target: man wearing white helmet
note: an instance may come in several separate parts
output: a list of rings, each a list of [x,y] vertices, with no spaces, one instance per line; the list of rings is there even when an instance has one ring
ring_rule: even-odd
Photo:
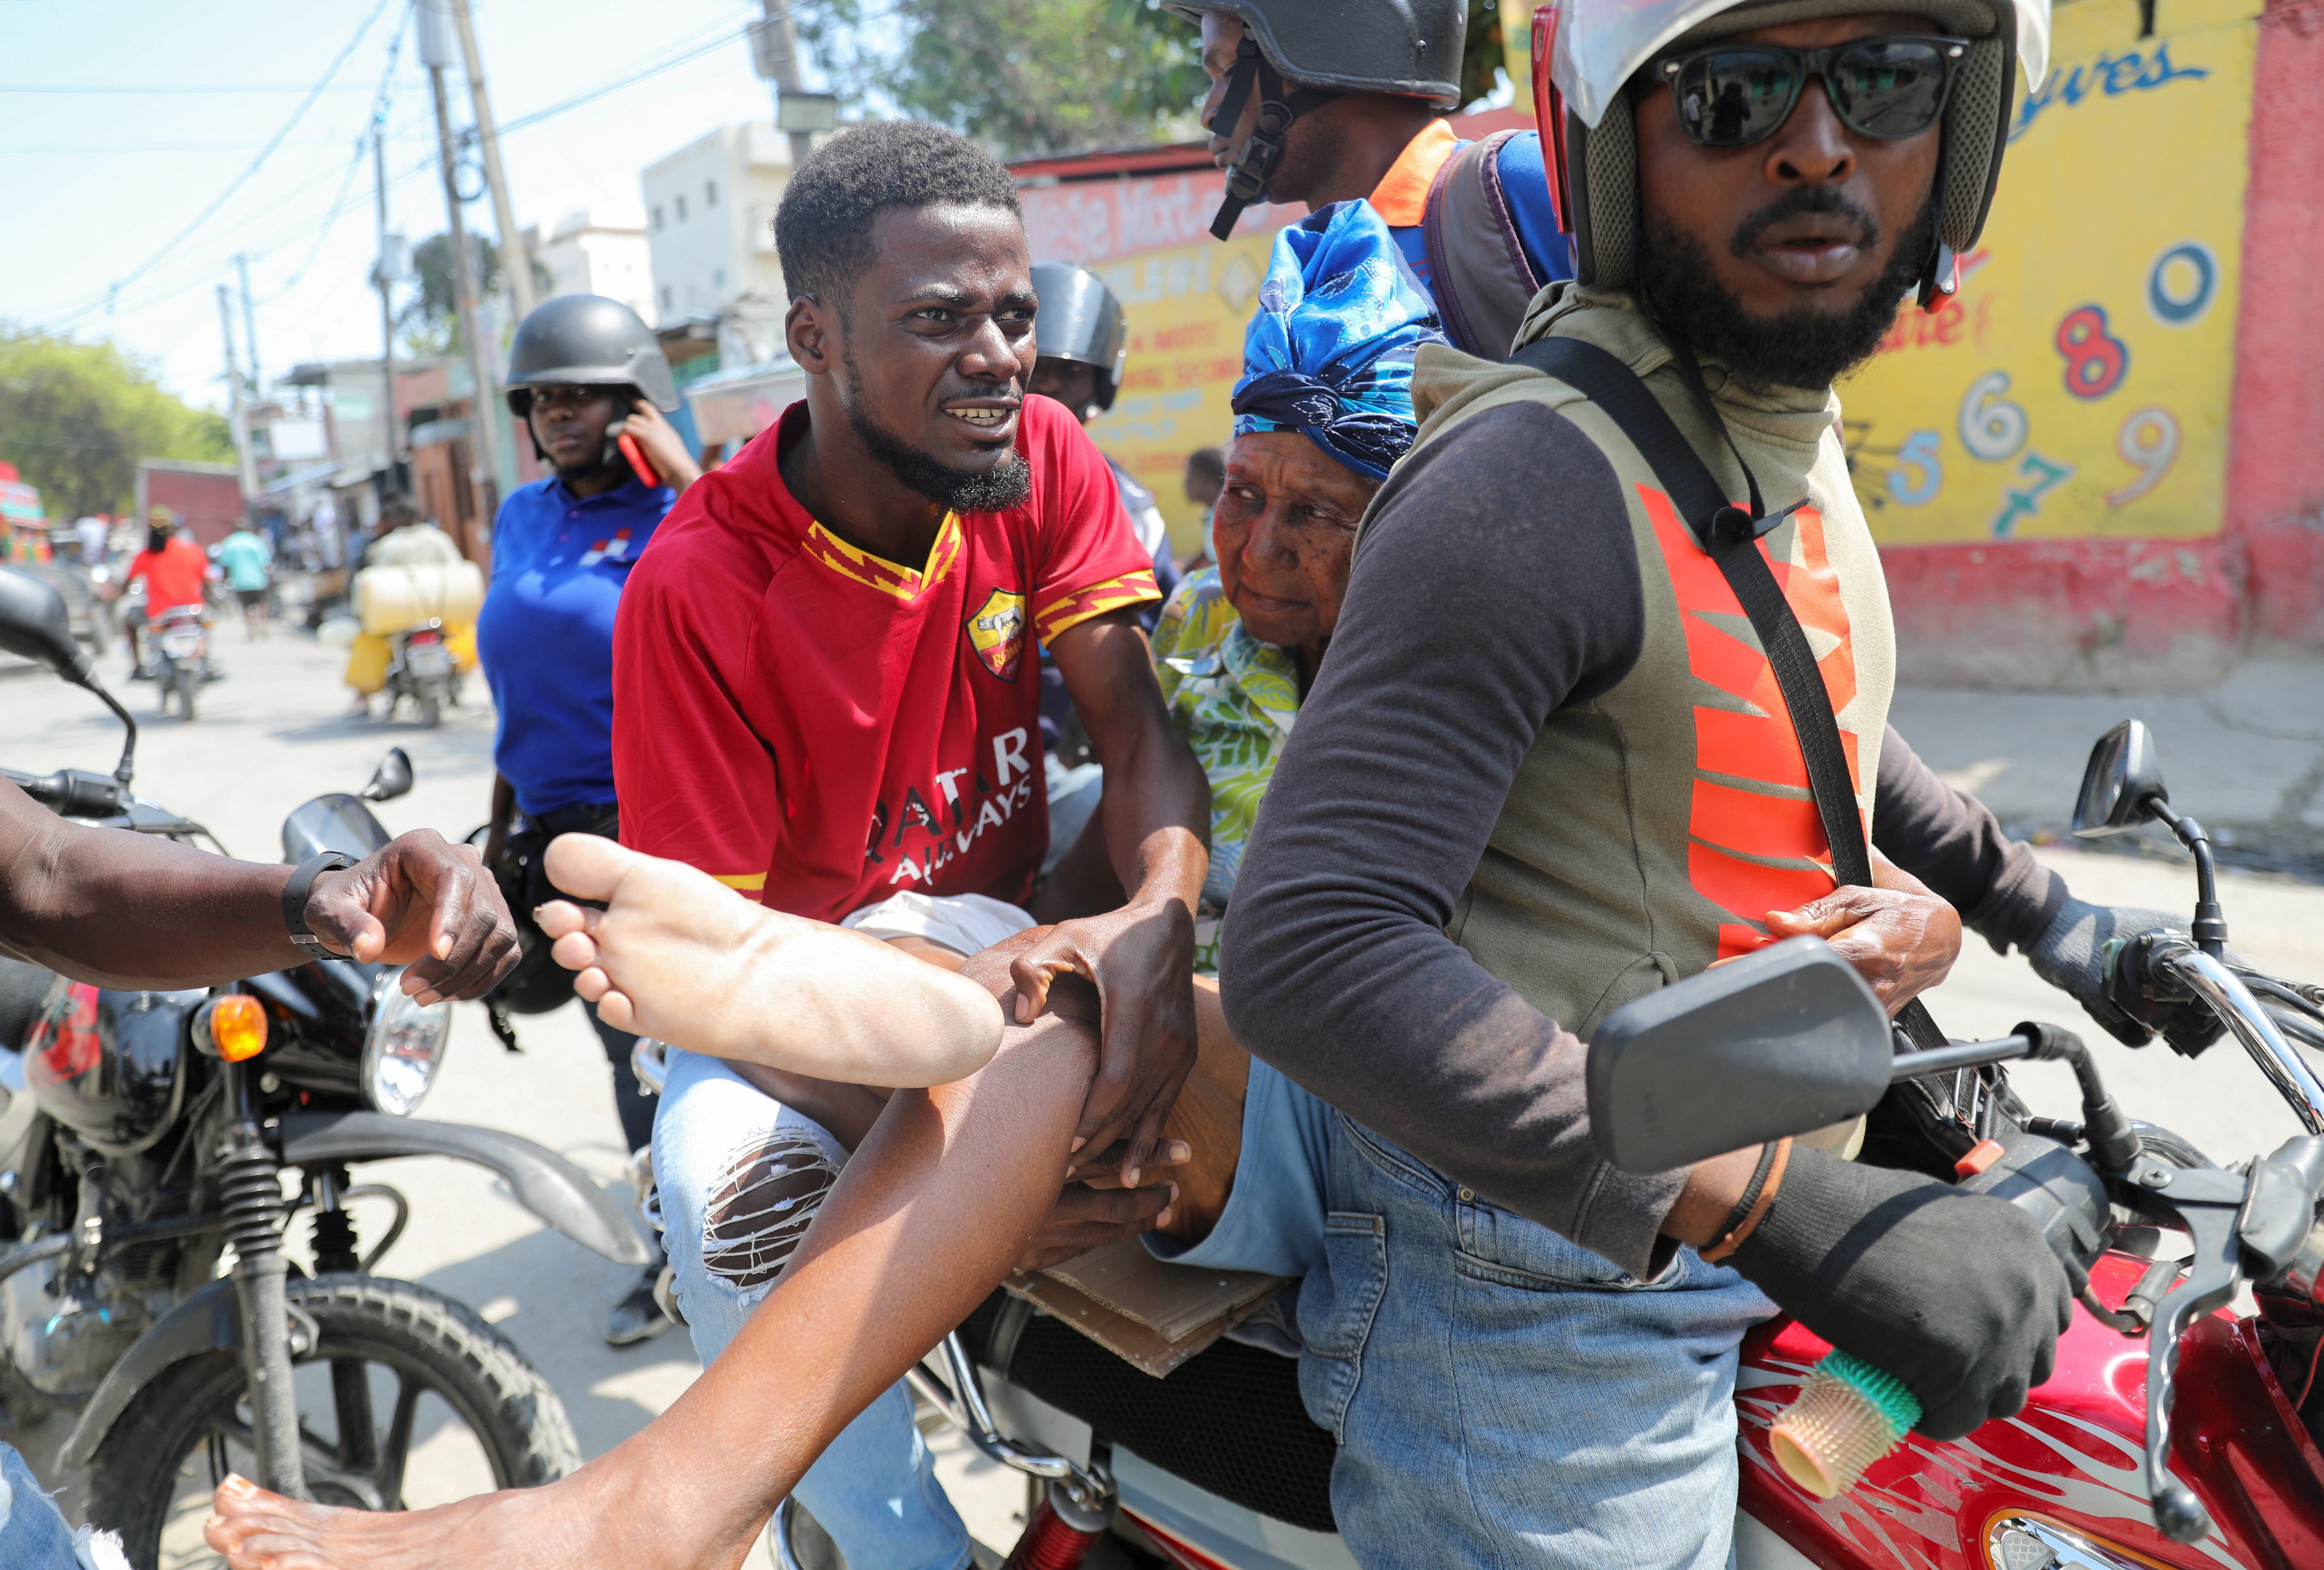
[[[1507,365],[1424,348],[1413,381],[1423,436],[1368,514],[1333,647],[1280,761],[1225,922],[1222,997],[1238,1040],[1335,1108],[1324,1179],[1328,1261],[1298,1298],[1309,1412],[1339,1435],[1334,1515],[1363,1564],[1722,1565],[1737,1473],[1733,1383],[1741,1334],[1776,1306],[1904,1380],[1923,1404],[1923,1431],[1949,1438],[2015,1409],[2047,1371],[2076,1284],[2024,1214],[1922,1176],[1785,1141],[1647,1178],[1604,1163],[1589,1137],[1579,1040],[1619,1005],[1796,928],[1771,912],[1863,900],[1865,825],[1880,765],[1895,651],[1880,563],[1848,478],[1831,383],[1873,350],[1905,296],[1945,291],[1990,202],[2019,60],[2038,82],[2047,49],[2045,0],[1927,0],[1908,14],[1865,13],[1860,0],[1566,0],[1555,17],[1554,176],[1579,275],[1533,301]],[[1979,931],[2035,947],[2064,891],[2026,881],[1969,912]],[[1874,1127],[1892,1162],[1963,1133],[1949,1098],[1931,1095]],[[1676,426],[1659,440],[1627,398]]]

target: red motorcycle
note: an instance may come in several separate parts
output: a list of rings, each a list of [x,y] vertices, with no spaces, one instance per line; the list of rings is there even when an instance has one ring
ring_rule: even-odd
[[[2144,725],[2126,721],[2098,743],[2075,814],[2075,832],[2092,836],[2163,822],[2194,854],[2200,890],[2191,937],[2141,937],[2107,956],[2116,997],[2204,1002],[2255,1058],[2310,1131],[2267,1157],[2223,1169],[2165,1131],[2130,1121],[2107,1095],[2090,1052],[2068,1030],[2032,1024],[2002,1039],[1912,1051],[1852,970],[1815,939],[1794,939],[1664,990],[1615,1014],[1591,1041],[1592,1133],[1609,1159],[1637,1171],[1659,1170],[1867,1113],[1894,1082],[1950,1075],[1964,1148],[1960,1182],[2025,1207],[2090,1279],[2050,1378],[2018,1414],[1949,1444],[1909,1435],[1842,1492],[1794,1482],[1774,1430],[1830,1348],[1788,1318],[1764,1325],[1745,1341],[1736,1397],[1745,1463],[1735,1529],[1740,1570],[2133,1570],[2324,1566],[2324,1391],[2316,1389],[2324,1347],[2324,1088],[2293,1044],[2324,1051],[2324,992],[2260,974],[2228,956],[2209,837],[2169,805]],[[1224,1339],[1156,1380],[1023,1299],[998,1293],[909,1377],[924,1403],[994,1461],[1028,1477],[1028,1527],[1005,1565],[1037,1570],[1353,1570],[1356,1561],[1333,1528],[1328,1493],[1333,1440],[1305,1417],[1291,1357]],[[2026,1057],[2068,1060],[2084,1092],[2080,1122],[2023,1117],[1995,1066]],[[786,1570],[840,1570],[844,1562],[805,1510],[787,1503],[775,1521],[776,1562]],[[2248,1285],[2256,1313],[2230,1307]]]

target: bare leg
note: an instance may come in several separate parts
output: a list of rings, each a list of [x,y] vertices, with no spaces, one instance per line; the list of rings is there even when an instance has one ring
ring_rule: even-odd
[[[655,1423],[567,1480],[539,1490],[504,1492],[419,1513],[372,1514],[291,1502],[235,1480],[218,1491],[208,1539],[236,1570],[432,1570],[452,1564],[503,1570],[739,1566],[774,1507],[840,1428],[973,1310],[1014,1263],[1049,1211],[1095,1060],[1095,993],[1079,983],[1052,993],[1049,1010],[1028,1027],[1009,1026],[993,1061],[971,1079],[926,1091],[899,1091],[834,1189],[784,1276],[717,1363]],[[1009,1008],[1007,960],[979,956],[964,973],[991,988]]]

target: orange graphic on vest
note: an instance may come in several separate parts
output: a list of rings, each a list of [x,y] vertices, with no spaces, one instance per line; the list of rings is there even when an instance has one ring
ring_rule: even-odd
[[[973,647],[986,668],[1003,681],[1013,679],[1024,648],[1027,622],[1025,596],[1020,593],[995,588],[967,621],[966,627]]]
[[[1738,919],[1719,928],[1719,957],[1734,957],[1773,941],[1758,923],[1766,910],[1792,909],[1835,888],[1829,843],[1809,790],[1803,756],[1772,667],[1748,630],[1748,619],[1716,563],[1703,551],[1664,492],[1638,486],[1673,585],[1692,675],[1744,704],[1740,710],[1695,706],[1696,769],[1689,825],[1689,874],[1695,891]],[[1793,514],[1802,563],[1771,559],[1772,574],[1805,633],[1835,713],[1842,714],[1858,695],[1850,630],[1836,573],[1829,561],[1821,512],[1804,505]],[[1842,720],[1840,734],[1852,787],[1861,796],[1859,738]]]

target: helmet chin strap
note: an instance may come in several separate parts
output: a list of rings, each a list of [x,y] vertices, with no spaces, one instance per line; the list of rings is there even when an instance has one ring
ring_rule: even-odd
[[[1297,117],[1342,95],[1326,89],[1308,88],[1286,92],[1286,83],[1252,39],[1246,35],[1239,47],[1236,66],[1229,78],[1225,96],[1209,125],[1232,130],[1255,84],[1261,97],[1259,123],[1228,173],[1224,196],[1210,229],[1215,239],[1226,240],[1246,208],[1266,199],[1266,185],[1284,149],[1283,138]]]

